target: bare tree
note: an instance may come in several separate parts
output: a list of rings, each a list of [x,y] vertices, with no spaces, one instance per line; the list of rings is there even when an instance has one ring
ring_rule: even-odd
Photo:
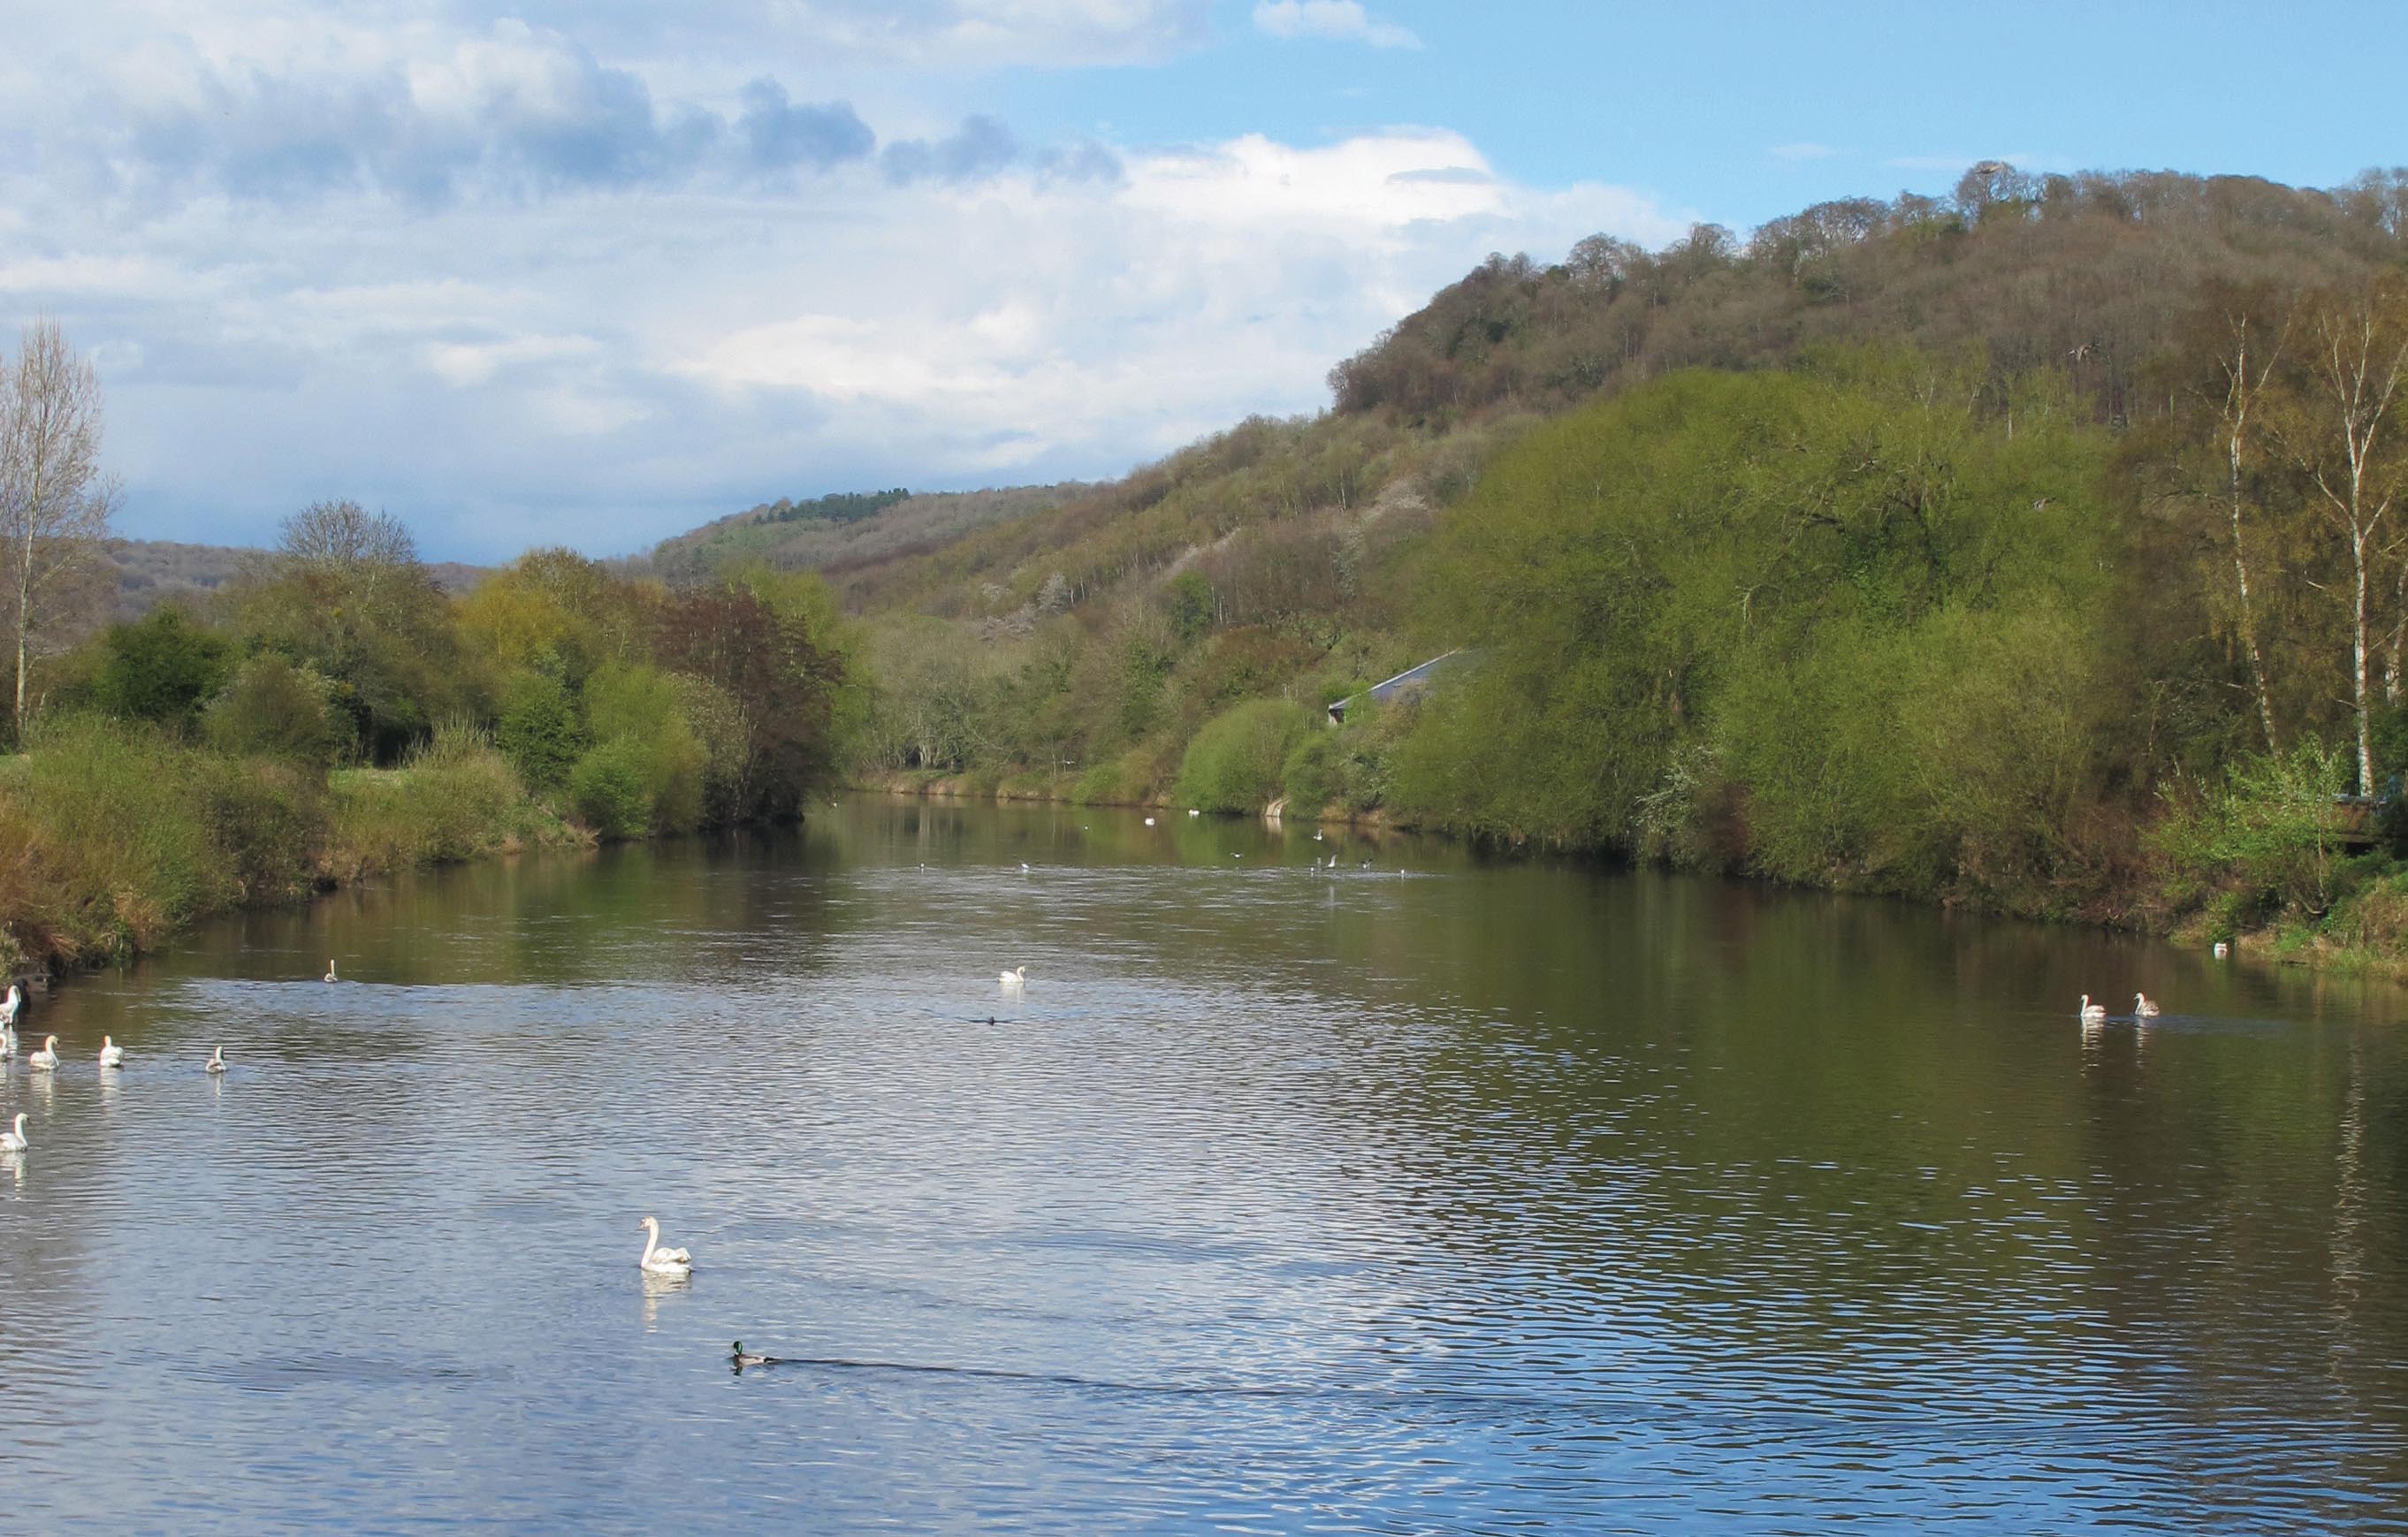
[[[2220,293],[2225,302],[2218,306],[2225,334],[2214,359],[2222,397],[2213,403],[2217,414],[2225,463],[2224,497],[2231,539],[2231,553],[2239,607],[2239,624],[2268,750],[2279,750],[2278,736],[2255,611],[2244,534],[2249,461],[2255,449],[2256,412],[2282,355],[2287,326],[2253,321],[2252,302],[2270,309],[2272,302],[2261,292]]]
[[[2369,688],[2370,572],[2386,552],[2385,520],[2408,486],[2408,462],[2399,413],[2408,406],[2408,285],[2384,282],[2358,292],[2322,295],[2312,305],[2279,410],[2270,412],[2270,426],[2329,519],[2347,540],[2351,564],[2351,706],[2355,719],[2359,790],[2374,791]]]
[[[116,484],[98,467],[104,420],[95,370],[72,349],[56,321],[41,320],[24,329],[16,360],[0,359],[0,542],[6,545],[7,586],[4,603],[15,646],[14,721],[21,740],[25,720],[28,663],[36,642],[64,616],[57,599],[72,590],[74,576],[98,560],[118,494]]]
[[[385,513],[369,514],[357,502],[322,500],[283,520],[277,554],[287,563],[309,570],[345,576],[415,565],[418,557],[412,536],[401,522]]]

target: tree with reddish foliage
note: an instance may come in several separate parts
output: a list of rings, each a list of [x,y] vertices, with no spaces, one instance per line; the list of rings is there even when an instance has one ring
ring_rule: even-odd
[[[704,679],[734,698],[741,711],[747,753],[733,812],[738,818],[792,817],[799,811],[806,790],[832,776],[835,766],[834,695],[841,679],[841,659],[818,641],[806,616],[781,611],[749,587],[733,583],[672,592],[655,615],[652,653],[661,666]]]

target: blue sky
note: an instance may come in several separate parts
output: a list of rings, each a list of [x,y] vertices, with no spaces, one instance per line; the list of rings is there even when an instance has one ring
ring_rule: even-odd
[[[87,0],[15,14],[0,64],[0,327],[51,314],[102,369],[128,534],[255,542],[307,500],[348,494],[403,517],[433,557],[493,561],[542,542],[618,553],[759,499],[893,483],[936,488],[1113,475],[1249,413],[1318,409],[1326,369],[1493,249],[1552,257],[1598,230],[1660,246],[1702,218],[1738,230],[1828,196],[1944,192],[1971,161],[2007,157],[2028,169],[2168,168],[2328,185],[2408,158],[2398,92],[2408,52],[2398,6],[1449,5],[1406,0]]]

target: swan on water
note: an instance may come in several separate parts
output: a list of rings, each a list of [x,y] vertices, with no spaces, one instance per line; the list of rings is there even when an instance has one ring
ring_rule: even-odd
[[[1025,966],[1023,965],[999,973],[998,979],[999,985],[1007,989],[1017,989],[1023,987],[1025,981]]]
[[[2160,1006],[2149,999],[2144,993],[2136,993],[2134,1012],[2136,1018],[2147,1018],[2159,1016],[2161,1012]]]
[[[26,1114],[20,1112],[15,1117],[12,1130],[0,1133],[0,1152],[14,1153],[27,1150],[31,1146],[23,1134]]]
[[[205,1072],[211,1074],[224,1074],[227,1070],[227,1065],[224,1060],[222,1045],[213,1047],[212,1053],[205,1065]]]
[[[98,1054],[98,1064],[104,1068],[122,1068],[123,1058],[123,1049],[115,1046],[111,1038],[105,1034],[104,1045]]]
[[[1156,818],[1151,816],[1144,818],[1144,825],[1151,827],[1156,825]]]
[[[2107,1014],[2103,1004],[2093,1003],[2087,994],[2082,994],[2079,1011],[2079,1018],[2085,1024],[2103,1021]]]
[[[0,1029],[12,1028],[22,1003],[22,996],[18,986],[12,982],[7,989],[5,999],[0,1001]]]
[[[1316,830],[1313,835],[1314,841],[1324,841],[1324,833],[1320,830]]]
[[[692,1269],[691,1256],[685,1248],[664,1248],[659,1245],[657,1219],[647,1215],[638,1224],[647,1232],[647,1241],[639,1261],[639,1269],[651,1274],[683,1276]]]
[[[1200,816],[1200,810],[1197,808],[1188,808],[1186,815],[1191,818],[1196,818]]]
[[[28,1057],[29,1065],[34,1069],[46,1071],[57,1068],[59,1059],[55,1050],[57,1036],[50,1035],[46,1037],[44,1046]]]
[[[336,961],[330,959],[327,971],[321,980],[326,983],[335,983],[338,981]]]

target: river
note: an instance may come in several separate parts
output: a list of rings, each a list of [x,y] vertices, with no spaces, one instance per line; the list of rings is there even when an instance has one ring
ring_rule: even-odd
[[[974,806],[861,797],[793,832],[477,864],[214,925],[131,971],[79,979],[34,1003],[25,1050],[55,1032],[64,1065],[47,1079],[9,1063],[0,1118],[25,1112],[30,1151],[0,1161],[0,1529],[93,1531],[443,1528],[953,1532],[1824,1531],[1851,1516],[1914,1531],[2408,1531],[2408,1072],[2399,989],[2239,966],[2143,941],[1727,882],[1476,858],[1457,846],[1110,810]],[[696,1259],[685,1282],[638,1275],[645,1214]],[[2076,1026],[2082,991],[2123,1014],[2143,988],[2168,1009],[2153,1025]],[[732,1371],[733,1340],[789,1364]],[[113,1074],[93,1061],[105,1032],[129,1053]]]

